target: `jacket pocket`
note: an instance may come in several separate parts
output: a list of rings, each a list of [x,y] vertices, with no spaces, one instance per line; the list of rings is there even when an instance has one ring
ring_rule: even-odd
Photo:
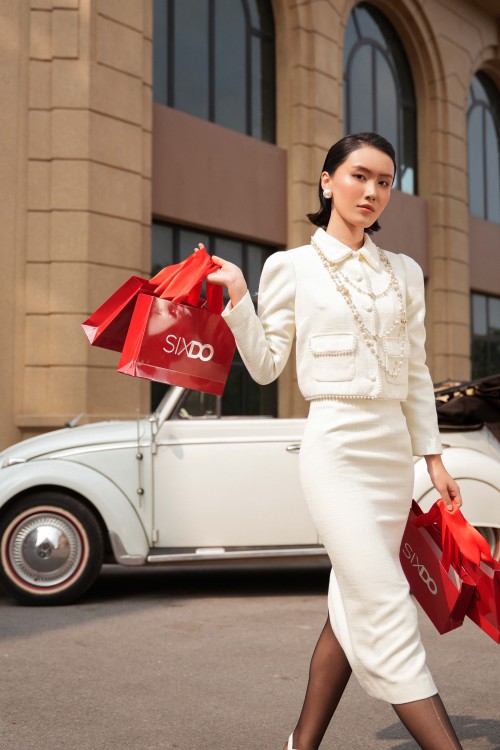
[[[326,382],[332,382],[349,381],[353,379],[355,374],[355,362],[356,338],[353,334],[343,333],[327,333],[310,336],[310,347],[313,357],[313,376],[317,381]]]
[[[385,362],[387,370],[392,371],[396,370],[401,362],[399,370],[395,377],[386,372],[386,379],[388,383],[401,385],[407,383],[408,379],[409,355],[409,343],[406,337],[402,348],[401,343],[401,337],[390,337],[384,340]]]

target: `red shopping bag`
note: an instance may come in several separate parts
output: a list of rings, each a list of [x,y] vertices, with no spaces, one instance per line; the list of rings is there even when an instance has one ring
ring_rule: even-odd
[[[211,270],[196,262],[190,264],[170,282],[165,284],[160,298],[149,295],[139,294],[117,371],[130,375],[189,388],[222,396],[235,349],[234,337],[221,315],[223,306],[222,287],[206,283],[207,303],[199,298],[203,281],[199,273],[206,276]],[[200,250],[195,256],[205,252]]]
[[[459,551],[449,534],[443,534],[443,528],[434,514],[424,514],[417,503],[413,500],[401,545],[400,560],[412,593],[440,633],[445,633],[462,625],[474,592],[475,584],[471,576],[461,564]]]
[[[140,292],[153,294],[156,286],[148,280],[137,276],[132,276],[101,305],[82,325],[84,331],[91,344],[98,347],[120,352],[123,347],[137,297]]]
[[[174,291],[179,289],[182,282],[177,278],[185,273],[187,268],[195,265],[200,279],[205,271],[207,273],[217,268],[205,250],[190,255],[187,260],[164,268],[150,280],[136,276],[132,276],[109,297],[82,325],[85,333],[90,342],[94,346],[121,352],[123,347],[135,304],[139,293],[159,296],[167,286],[171,285]]]
[[[497,643],[500,643],[500,563],[492,559],[489,561],[481,560],[478,566],[466,566],[476,584],[476,589],[470,606],[466,615]]]
[[[429,515],[442,526],[445,544],[451,543],[450,549],[458,550],[461,564],[473,580],[475,587],[471,601],[466,614],[488,635],[496,642],[500,644],[500,563],[493,559],[488,543],[484,538],[465,518],[459,508],[455,507],[452,511],[446,510],[441,501],[430,509]]]

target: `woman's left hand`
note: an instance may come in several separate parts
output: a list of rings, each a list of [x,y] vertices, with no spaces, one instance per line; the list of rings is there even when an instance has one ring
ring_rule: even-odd
[[[462,504],[460,489],[457,483],[445,468],[440,455],[435,455],[425,456],[430,477],[433,484],[443,501],[447,509],[451,510],[455,507],[460,507]]]

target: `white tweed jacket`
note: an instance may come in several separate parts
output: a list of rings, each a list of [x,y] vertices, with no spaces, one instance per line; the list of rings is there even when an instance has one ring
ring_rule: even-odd
[[[407,317],[407,333],[403,343],[394,322],[398,317],[400,303],[394,291],[388,287],[390,276],[380,259],[379,250],[367,234],[362,249],[353,251],[319,228],[313,238],[339,273],[365,326],[372,332],[385,337],[376,344],[379,360],[368,346],[351,310],[312,245],[275,253],[265,262],[259,286],[257,316],[249,292],[234,308],[229,304],[223,314],[235,337],[240,354],[250,374],[258,383],[265,384],[277,379],[287,362],[295,335],[298,385],[305,400],[332,398],[374,398],[400,401],[406,418],[415,456],[442,452],[437,422],[432,382],[426,365],[424,316],[425,308],[423,274],[418,264],[408,256],[385,251],[399,285]],[[379,358],[393,371],[402,353],[405,357],[398,374],[392,376],[380,365]]]

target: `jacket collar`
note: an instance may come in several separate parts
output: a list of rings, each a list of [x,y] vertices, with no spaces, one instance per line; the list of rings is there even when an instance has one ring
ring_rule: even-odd
[[[378,249],[368,234],[364,233],[364,245],[358,250],[353,250],[336,239],[322,228],[318,228],[313,237],[327,257],[332,261],[341,265],[346,259],[358,256],[368,264],[373,269],[377,271],[380,267],[380,263]]]

